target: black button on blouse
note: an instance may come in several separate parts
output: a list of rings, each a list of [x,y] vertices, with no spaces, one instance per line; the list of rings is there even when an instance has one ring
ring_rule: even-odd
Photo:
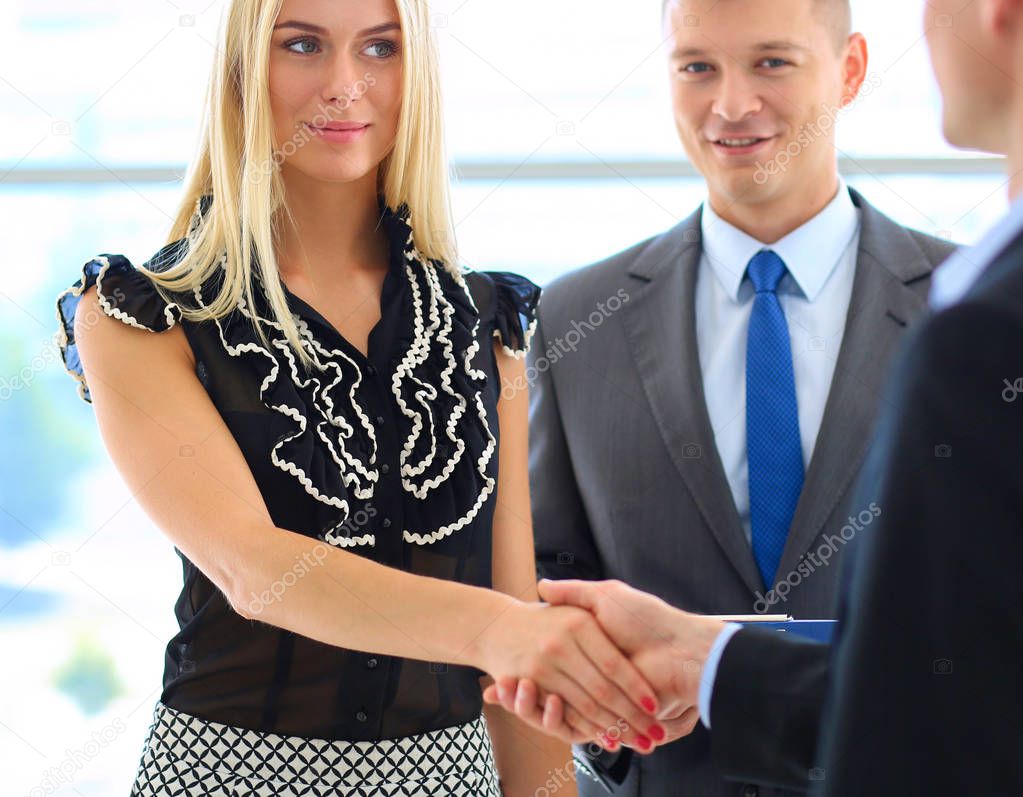
[[[192,348],[203,385],[241,448],[276,525],[407,572],[484,587],[491,587],[492,526],[498,470],[497,402],[501,390],[492,347],[494,336],[515,355],[523,356],[535,321],[539,288],[522,276],[498,272],[453,272],[416,251],[407,210],[381,208],[392,251],[381,297],[381,320],[370,334],[367,357],[349,343],[316,309],[284,289],[307,350],[317,365],[306,375],[277,326],[265,327],[271,346],[266,349],[252,327],[253,312],[271,318],[258,276],[254,281],[256,308],[243,305],[224,319],[196,323],[182,319],[181,306],[211,302],[213,285],[189,297],[166,297],[122,255],[100,255],[84,264],[82,278],[57,298],[62,354],[84,400],[91,400],[74,339],[74,316],[82,291],[99,282],[105,313],[130,324],[159,332],[180,324]],[[340,649],[236,614],[212,582],[179,551],[185,582],[174,608],[180,630],[167,644],[161,702],[202,718],[259,731],[353,741],[396,738],[470,721],[481,713],[480,670]],[[161,249],[145,266],[158,272],[174,264],[187,244],[184,238]],[[268,591],[251,596],[250,612],[275,597]],[[207,212],[211,199],[205,196],[200,211]]]

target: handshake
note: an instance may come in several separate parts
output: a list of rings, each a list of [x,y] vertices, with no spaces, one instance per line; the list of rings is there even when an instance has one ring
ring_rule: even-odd
[[[691,733],[699,718],[697,703],[699,684],[707,654],[724,625],[723,621],[684,612],[651,595],[638,591],[619,581],[539,581],[538,590],[546,604],[530,604],[531,620],[518,629],[503,629],[531,643],[519,646],[519,656],[502,655],[487,669],[495,679],[484,691],[484,701],[507,709],[534,728],[573,744],[595,742],[611,752],[623,744],[643,753]]]

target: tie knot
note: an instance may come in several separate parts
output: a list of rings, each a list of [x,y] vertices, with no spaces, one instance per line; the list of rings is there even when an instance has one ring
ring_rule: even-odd
[[[747,273],[757,293],[770,292],[775,292],[786,270],[785,262],[774,252],[770,250],[761,250],[750,261],[747,268]]]

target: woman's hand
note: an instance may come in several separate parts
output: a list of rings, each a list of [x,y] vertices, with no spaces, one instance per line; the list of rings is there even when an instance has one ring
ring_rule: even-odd
[[[608,638],[590,612],[576,607],[525,603],[516,603],[484,632],[477,644],[479,666],[501,684],[507,679],[526,679],[548,694],[555,694],[564,699],[564,719],[575,730],[571,738],[559,737],[577,743],[595,739],[612,751],[622,742],[644,753],[652,750],[655,742],[666,738],[666,729],[654,719],[658,712],[655,691],[632,663]]]
[[[698,718],[696,706],[700,678],[707,653],[724,624],[719,620],[691,614],[676,609],[654,596],[643,593],[617,581],[597,582],[568,581],[554,582],[543,580],[538,584],[541,597],[556,605],[572,605],[590,611],[612,642],[626,654],[645,679],[656,688],[661,707],[657,719],[664,721],[666,734],[658,742],[664,743],[691,732]],[[579,734],[572,712],[566,710],[557,692],[543,688],[542,684],[512,678],[500,679],[484,693],[484,699],[515,713],[528,724],[566,741],[576,742]]]
[[[543,694],[530,679],[517,679],[508,677],[486,687],[483,696],[486,703],[501,706],[504,710],[517,716],[529,725],[548,734],[568,743],[579,743],[587,740],[566,721],[564,702],[557,694]],[[693,731],[700,719],[696,705],[672,710],[662,710],[658,718],[665,731],[665,738],[657,743],[666,744],[688,735]],[[612,729],[606,736],[611,743],[619,741],[621,736],[617,729]],[[617,745],[609,746],[605,744],[606,749],[615,750]]]

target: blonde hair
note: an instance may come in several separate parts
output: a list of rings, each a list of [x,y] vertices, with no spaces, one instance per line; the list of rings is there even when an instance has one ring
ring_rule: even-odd
[[[275,249],[285,217],[293,222],[279,171],[267,77],[271,34],[284,0],[230,0],[206,94],[198,152],[185,179],[185,189],[166,243],[188,238],[187,253],[171,267],[160,271],[141,268],[163,292],[191,294],[220,271],[223,276],[214,300],[200,308],[182,307],[184,317],[195,322],[224,317],[243,302],[254,309],[252,278],[258,268],[272,318],[266,320],[279,325],[300,361],[308,370],[313,363],[303,346],[281,285]],[[395,0],[403,35],[402,54],[403,79],[401,111],[394,146],[380,166],[378,186],[388,208],[408,207],[417,250],[426,258],[439,260],[450,270],[459,271],[450,206],[450,189],[442,126],[438,57],[430,26],[426,0]],[[213,203],[200,219],[198,211],[203,196],[213,195]],[[270,348],[261,323],[254,321],[258,337]]]

